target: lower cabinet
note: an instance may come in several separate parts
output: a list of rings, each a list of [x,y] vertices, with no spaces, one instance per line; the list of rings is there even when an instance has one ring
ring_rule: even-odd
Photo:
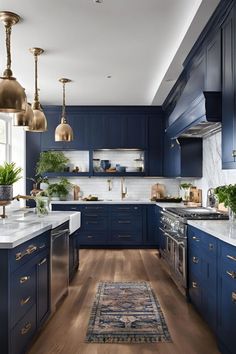
[[[0,249],[0,263],[2,271],[5,275],[0,277],[1,299],[0,309],[1,313],[1,325],[0,336],[1,352],[7,354],[24,354],[31,340],[44,323],[50,313],[50,231],[45,233],[10,250]]]
[[[52,204],[52,210],[76,210],[81,212],[81,227],[78,232],[77,238],[79,247],[152,247],[157,248],[159,244],[158,216],[157,211],[158,207],[154,204],[127,204],[92,204],[88,205],[80,204]]]
[[[236,320],[236,247],[230,245],[223,242],[212,236],[193,227],[188,226],[188,252],[189,296],[192,303],[207,322],[212,330],[216,333],[218,340],[221,353],[226,354],[234,354],[236,346],[235,326]]]

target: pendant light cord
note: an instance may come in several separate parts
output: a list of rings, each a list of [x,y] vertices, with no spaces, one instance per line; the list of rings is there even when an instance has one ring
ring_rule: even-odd
[[[5,24],[5,28],[6,38],[5,43],[6,43],[7,61],[7,63],[6,68],[4,72],[4,76],[10,78],[12,76],[11,65],[11,25],[9,24]]]
[[[62,117],[61,119],[63,123],[66,123],[65,107],[65,82],[63,82],[63,100],[62,113]]]

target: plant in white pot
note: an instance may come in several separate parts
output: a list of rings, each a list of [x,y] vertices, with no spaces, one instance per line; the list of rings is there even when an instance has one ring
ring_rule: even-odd
[[[18,181],[21,177],[20,175],[22,171],[22,168],[18,167],[17,168],[15,162],[9,163],[6,162],[2,165],[0,165],[0,201],[8,201],[12,200],[13,196],[13,184]]]

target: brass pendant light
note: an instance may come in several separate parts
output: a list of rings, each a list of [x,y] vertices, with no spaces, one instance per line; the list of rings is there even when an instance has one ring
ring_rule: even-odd
[[[62,112],[61,123],[56,127],[55,134],[55,141],[62,141],[69,142],[73,140],[73,131],[70,125],[67,123],[65,109],[65,84],[72,81],[70,79],[62,78],[58,80],[63,84],[63,101]]]
[[[27,127],[32,124],[33,116],[33,111],[30,104],[28,103],[26,106],[26,111],[24,112],[20,112],[13,114],[13,126],[26,127]]]
[[[11,30],[13,25],[17,24],[20,18],[17,14],[10,12],[4,11],[0,11],[0,20],[4,23],[5,27],[6,37],[7,65],[2,77],[0,77],[0,112],[13,113],[25,111],[27,103],[26,98],[25,90],[13,76],[11,68]]]
[[[38,88],[37,84],[38,76],[38,66],[37,68],[38,60],[38,56],[42,54],[44,50],[40,48],[29,48],[30,52],[34,55],[35,63],[35,88],[34,101],[32,104],[33,117],[29,126],[24,128],[26,131],[35,132],[45,132],[47,129],[47,121],[44,113],[41,107],[39,100]]]

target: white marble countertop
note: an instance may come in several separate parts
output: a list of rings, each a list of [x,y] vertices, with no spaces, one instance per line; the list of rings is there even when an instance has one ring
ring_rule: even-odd
[[[39,235],[48,230],[55,228],[60,225],[69,220],[70,235],[80,227],[80,212],[62,211],[56,211],[50,212],[47,216],[39,217],[35,214],[31,212],[26,212],[20,211],[18,212],[13,212],[9,214],[7,219],[1,220],[0,218],[0,249],[8,249],[13,248]]]
[[[186,206],[182,203],[158,202],[150,201],[150,199],[145,199],[135,200],[129,199],[126,199],[122,200],[111,200],[91,201],[83,201],[79,200],[77,201],[73,200],[61,201],[51,201],[51,204],[73,204],[73,205],[77,204],[81,205],[94,204],[150,204],[157,205],[163,208],[168,207],[184,207]]]
[[[188,225],[194,226],[194,227],[211,235],[225,242],[234,246],[236,246],[236,225],[233,225],[230,221],[226,220],[188,220]]]

